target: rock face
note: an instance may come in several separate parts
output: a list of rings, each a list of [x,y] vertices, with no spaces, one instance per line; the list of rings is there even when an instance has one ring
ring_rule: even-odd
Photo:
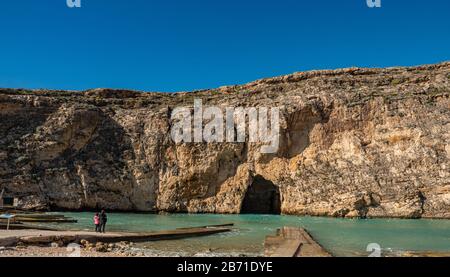
[[[246,198],[254,200],[258,195],[245,195],[257,190],[267,198],[267,194],[258,189],[260,182],[270,186],[269,191],[279,198],[279,210],[285,214],[349,217],[401,217],[410,218],[429,217],[450,218],[450,62],[435,65],[405,68],[373,69],[352,68],[339,70],[306,72],[257,81],[244,85],[187,93],[167,94],[101,89],[79,92],[0,89],[0,191],[3,187],[7,195],[18,197],[20,206],[29,209],[66,209],[75,210],[104,208],[109,210],[220,213],[240,213],[243,206],[251,210],[251,203],[243,203]],[[195,98],[202,99],[204,105],[258,107],[281,107],[280,148],[276,154],[261,154],[259,143],[174,143],[170,137],[171,111],[179,106],[192,106]],[[278,205],[269,199],[267,205]]]

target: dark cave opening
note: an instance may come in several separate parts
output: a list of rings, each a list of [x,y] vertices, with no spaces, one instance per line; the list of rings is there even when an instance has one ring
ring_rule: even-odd
[[[281,204],[279,188],[270,181],[265,179],[261,176],[256,176],[247,191],[242,205],[241,212],[243,214],[281,214]]]

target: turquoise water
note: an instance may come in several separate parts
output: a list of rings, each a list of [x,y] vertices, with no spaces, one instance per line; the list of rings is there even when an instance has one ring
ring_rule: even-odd
[[[167,230],[176,228],[229,223],[235,224],[232,232],[219,234],[206,237],[194,238],[172,241],[162,241],[139,244],[143,249],[170,256],[181,254],[190,256],[203,253],[215,253],[219,255],[237,255],[242,254],[254,256],[262,255],[264,240],[267,235],[275,235],[277,229],[283,226],[300,227],[306,228],[320,244],[336,256],[367,256],[366,248],[369,243],[378,243],[385,253],[393,253],[405,251],[425,251],[450,252],[450,220],[412,220],[390,219],[372,219],[368,220],[289,216],[269,215],[238,215],[180,214],[164,215],[142,214],[120,214],[110,213],[107,229],[111,231],[148,231]],[[77,224],[57,224],[61,228],[80,230],[91,230],[93,213],[63,213],[78,220]]]

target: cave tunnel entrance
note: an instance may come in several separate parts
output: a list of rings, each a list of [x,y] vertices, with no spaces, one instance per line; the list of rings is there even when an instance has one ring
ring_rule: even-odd
[[[281,214],[281,204],[279,188],[270,181],[265,179],[261,176],[256,176],[251,184],[248,189],[243,202],[241,210],[241,214]]]

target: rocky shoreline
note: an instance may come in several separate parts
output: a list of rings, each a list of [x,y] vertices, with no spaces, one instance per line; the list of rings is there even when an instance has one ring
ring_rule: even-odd
[[[121,246],[106,245],[107,250],[104,250],[104,246],[100,245],[98,246],[99,250],[97,250],[97,245],[91,248],[81,247],[79,255],[73,255],[74,253],[66,247],[60,247],[56,245],[50,246],[28,246],[6,247],[0,247],[0,257],[78,257],[86,257],[91,258],[102,257],[115,258],[138,257],[145,257],[149,258],[154,257],[262,257],[263,255],[258,256],[254,255],[234,253],[235,254],[215,252],[213,251],[199,253],[192,255],[181,251],[177,253],[165,253],[154,251],[150,249],[135,247],[131,243],[123,242]],[[385,257],[450,257],[450,252],[419,251],[399,251],[393,252],[385,251],[382,256]],[[367,253],[355,253],[355,257],[367,257]]]
[[[168,252],[156,251],[150,248],[141,247],[130,242],[123,241],[123,242],[112,244],[94,243],[85,242],[81,244],[79,254],[73,252],[73,248],[68,249],[67,246],[60,246],[56,244],[52,244],[48,246],[34,246],[20,245],[12,247],[0,247],[0,257],[115,257],[113,258],[122,257],[258,257],[258,255],[253,255],[241,253],[222,253],[211,250],[194,254],[186,253],[181,250],[178,252]]]
[[[73,248],[68,248],[64,246],[59,246],[56,244],[49,246],[31,246],[19,245],[15,247],[0,247],[0,257],[146,257],[143,251],[141,251],[132,248],[133,243],[127,242],[122,242],[117,244],[106,244],[98,243],[91,246],[85,246],[81,245],[79,252],[74,252]]]
[[[0,247],[0,257],[74,257],[68,251],[66,247],[47,247],[29,246],[27,247]],[[138,256],[131,253],[132,252],[127,253],[123,252],[100,252],[83,249],[81,249],[80,253],[80,257],[125,257]]]

